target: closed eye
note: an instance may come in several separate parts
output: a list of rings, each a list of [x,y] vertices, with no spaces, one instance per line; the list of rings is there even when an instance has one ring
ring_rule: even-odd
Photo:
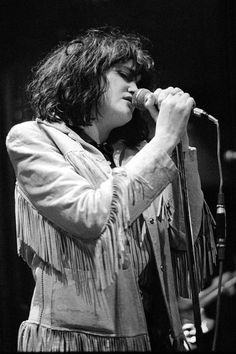
[[[127,68],[116,68],[116,72],[127,82],[133,82],[138,83],[139,80],[140,82],[141,76],[142,75],[137,75],[137,72],[136,74],[135,70]]]
[[[127,71],[119,70],[117,71],[120,76],[125,80],[128,82],[134,81],[135,79],[135,78],[132,72],[131,71]]]

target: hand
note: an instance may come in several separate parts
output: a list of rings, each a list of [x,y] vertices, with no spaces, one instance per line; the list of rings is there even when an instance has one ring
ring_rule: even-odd
[[[186,341],[185,346],[187,350],[192,350],[196,349],[196,329],[194,323],[194,316],[192,306],[192,300],[188,298],[179,297],[178,300],[178,306],[180,311],[180,315],[181,319],[183,332],[185,336]],[[205,311],[203,307],[201,307],[200,310],[201,322],[201,326],[202,332],[203,334],[208,332],[213,329],[215,322],[213,319],[207,317],[205,313]]]
[[[177,88],[170,87],[164,90],[158,89],[153,93],[150,93],[146,99],[145,106],[148,110],[152,117],[156,122],[156,127],[155,136],[159,139],[164,139],[164,143],[172,145],[172,150],[182,137],[186,137],[187,126],[190,114],[192,109],[195,105],[195,101],[188,93],[184,93],[181,89]]]
[[[159,111],[161,104],[166,97],[170,94],[171,95],[180,94],[184,93],[180,88],[176,87],[175,88],[171,86],[165,89],[157,88],[154,92],[147,95],[147,98],[145,102],[145,106],[149,111],[149,112],[154,120],[156,121],[157,117],[158,117]]]
[[[182,328],[186,339],[186,350],[187,349],[191,348],[189,349],[193,350],[197,349],[196,336],[196,329],[194,325],[194,323],[187,321],[183,324]],[[204,334],[210,331],[214,328],[215,322],[213,319],[207,317],[205,314],[204,308],[202,308],[200,309],[201,315],[201,329],[203,334]],[[187,348],[188,345],[189,348]]]

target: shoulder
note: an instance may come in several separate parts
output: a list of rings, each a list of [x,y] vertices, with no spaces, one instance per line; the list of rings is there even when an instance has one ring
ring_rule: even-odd
[[[32,121],[26,121],[15,125],[11,128],[6,137],[6,146],[8,147],[12,144],[32,144],[36,145],[44,142],[50,144],[55,144],[55,140],[63,142],[63,136],[70,136],[70,129],[63,123],[51,123],[39,119]]]
[[[19,142],[29,141],[35,138],[35,135],[37,135],[41,134],[38,125],[36,121],[24,121],[26,122],[19,123],[13,126],[9,131],[6,137],[6,142],[7,148],[11,143],[16,142],[19,140]]]
[[[51,123],[39,120],[34,121],[29,121],[20,123],[13,126],[10,130],[6,138],[6,147],[11,159],[17,160],[31,156],[34,160],[36,158],[45,158],[45,154],[59,154],[65,156],[72,152],[75,153],[84,154],[85,150],[81,138],[63,123]]]
[[[6,137],[6,146],[7,150],[10,155],[15,154],[19,155],[29,154],[30,152],[34,152],[39,151],[38,152],[51,149],[55,149],[55,144],[49,131],[49,129],[44,129],[44,124],[40,124],[36,121],[27,121],[14,125],[9,131]]]
[[[11,136],[17,134],[23,134],[29,131],[34,131],[36,129],[38,125],[36,121],[26,121],[24,122],[23,122],[13,125],[9,131],[7,136]]]

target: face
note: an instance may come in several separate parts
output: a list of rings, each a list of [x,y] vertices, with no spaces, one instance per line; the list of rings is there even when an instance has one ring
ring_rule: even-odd
[[[109,129],[110,131],[115,128],[123,125],[127,123],[131,120],[134,108],[131,103],[133,94],[137,88],[137,84],[141,77],[136,77],[134,69],[133,61],[129,60],[128,62],[124,63],[120,63],[113,67],[108,71],[106,75],[107,79],[107,90],[103,97],[102,101],[99,108],[100,115],[99,120],[104,129]]]

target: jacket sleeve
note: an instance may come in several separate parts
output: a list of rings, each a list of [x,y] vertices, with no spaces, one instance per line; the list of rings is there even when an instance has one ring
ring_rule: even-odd
[[[96,169],[93,160],[87,158],[83,149],[79,143],[71,140],[69,136],[52,127],[45,127],[34,122],[25,122],[13,127],[7,137],[6,143],[8,152],[13,165],[20,190],[37,211],[60,228],[71,234],[84,240],[98,238],[113,221],[116,216],[126,228],[176,176],[176,167],[170,158],[163,150],[155,151],[155,144],[151,142],[136,156],[134,161],[121,168],[114,169],[112,173],[96,185],[87,177],[94,173],[96,179]]]

